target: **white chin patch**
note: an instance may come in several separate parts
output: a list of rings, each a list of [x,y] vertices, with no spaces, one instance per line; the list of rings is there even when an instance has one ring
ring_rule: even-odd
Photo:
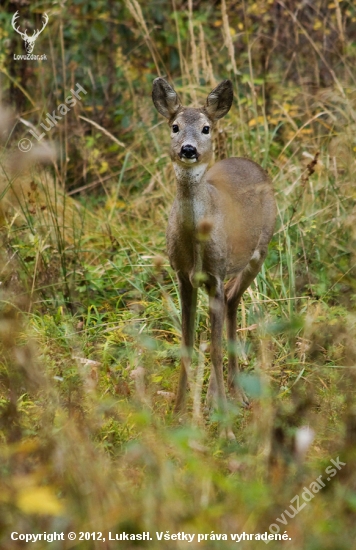
[[[192,164],[196,162],[197,162],[197,158],[193,158],[189,159],[189,158],[182,157],[180,160],[185,163],[188,164]]]

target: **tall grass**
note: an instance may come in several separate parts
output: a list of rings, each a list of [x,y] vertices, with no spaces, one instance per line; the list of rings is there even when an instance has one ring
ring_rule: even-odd
[[[28,135],[28,126],[2,113],[1,122],[5,132],[1,156],[0,377],[0,541],[4,550],[23,547],[10,533],[102,532],[107,541],[85,540],[33,543],[35,548],[117,548],[107,533],[151,533],[150,548],[182,547],[184,543],[157,540],[156,532],[195,533],[192,548],[234,548],[230,533],[264,533],[272,523],[288,532],[287,548],[352,548],[354,539],[355,485],[355,324],[354,301],[355,277],[355,101],[353,67],[356,59],[352,38],[356,15],[352,3],[308,3],[296,10],[293,2],[256,2],[243,5],[175,2],[153,7],[129,0],[124,5],[104,1],[49,7],[51,29],[36,46],[52,53],[47,65],[16,65],[9,57],[23,45],[12,35],[10,2],[1,15],[3,52],[0,56],[3,102],[12,102],[19,117],[36,127],[78,81],[89,93],[46,138],[57,145],[57,157],[47,169],[41,165],[41,154],[25,158],[16,148],[18,139]],[[263,269],[244,297],[239,312],[239,358],[243,372],[241,382],[253,401],[250,410],[241,410],[231,401],[229,408],[238,442],[220,440],[217,415],[207,416],[204,404],[210,361],[206,296],[199,295],[193,378],[197,383],[188,400],[188,413],[180,420],[172,415],[172,402],[178,379],[180,328],[179,299],[175,278],[165,254],[165,224],[176,186],[168,155],[168,128],[157,119],[150,100],[151,81],[158,74],[171,76],[182,99],[199,105],[220,78],[234,79],[235,104],[215,135],[215,160],[227,156],[247,156],[263,165],[273,178],[278,206],[278,225]],[[282,516],[293,498],[321,474],[325,485],[296,517]],[[346,465],[327,482],[325,470],[337,456]],[[315,439],[303,450],[300,441],[305,425],[314,431]],[[36,19],[43,8],[35,1],[26,12],[30,22]],[[254,549],[263,542],[242,540],[238,545]],[[212,533],[228,534],[228,541],[215,541]],[[27,81],[19,67],[28,70]],[[198,544],[198,534],[208,535]]]

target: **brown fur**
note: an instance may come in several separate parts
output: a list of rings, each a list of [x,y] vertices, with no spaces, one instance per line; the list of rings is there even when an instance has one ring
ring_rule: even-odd
[[[190,363],[194,337],[194,325],[198,286],[203,283],[210,297],[211,349],[212,371],[207,396],[217,401],[218,405],[224,410],[226,406],[222,362],[222,333],[224,317],[226,313],[228,338],[231,349],[236,343],[237,319],[237,308],[242,295],[261,269],[274,228],[276,212],[273,190],[267,174],[257,163],[245,158],[229,158],[216,163],[208,171],[208,166],[212,153],[211,131],[216,121],[228,112],[232,103],[232,85],[230,81],[224,81],[210,93],[203,109],[182,108],[175,90],[160,77],[154,81],[152,97],[157,110],[168,118],[171,129],[171,155],[177,179],[177,193],[169,218],[167,232],[167,247],[171,265],[177,273],[182,307],[182,365],[175,410],[180,410],[183,404],[187,381],[190,377]],[[247,402],[247,398],[238,388],[236,379],[238,371],[236,353],[229,350],[228,381],[230,390],[239,395],[242,401]],[[229,279],[224,288],[225,278]]]

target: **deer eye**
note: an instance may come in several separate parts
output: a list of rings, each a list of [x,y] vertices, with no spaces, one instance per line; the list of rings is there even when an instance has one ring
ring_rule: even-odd
[[[173,124],[172,126],[172,130],[174,134],[175,133],[179,132],[179,126],[177,124]]]
[[[207,134],[209,134],[210,130],[210,127],[208,126],[204,126],[202,130],[202,133]]]

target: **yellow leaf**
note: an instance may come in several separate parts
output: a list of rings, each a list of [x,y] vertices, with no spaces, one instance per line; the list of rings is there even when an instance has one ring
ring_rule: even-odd
[[[282,163],[287,163],[289,160],[287,156],[283,154],[281,155],[280,156],[278,160]]]
[[[26,439],[28,440],[23,440],[16,445],[13,449],[14,452],[19,453],[28,454],[32,453],[38,449],[39,447],[39,441],[35,439]]]
[[[17,505],[25,514],[39,514],[56,516],[64,513],[63,505],[56,496],[53,488],[44,486],[42,487],[28,487],[19,492],[17,498]]]
[[[105,209],[107,210],[111,210],[113,208],[123,209],[126,207],[126,203],[123,201],[119,199],[115,201],[114,198],[110,198],[106,201],[105,205]]]
[[[109,169],[109,165],[107,161],[102,161],[101,164],[99,171],[100,174],[104,173]]]
[[[256,126],[258,124],[263,124],[265,119],[264,118],[263,116],[259,116],[256,118],[254,118],[249,121],[248,126],[251,127]]]

